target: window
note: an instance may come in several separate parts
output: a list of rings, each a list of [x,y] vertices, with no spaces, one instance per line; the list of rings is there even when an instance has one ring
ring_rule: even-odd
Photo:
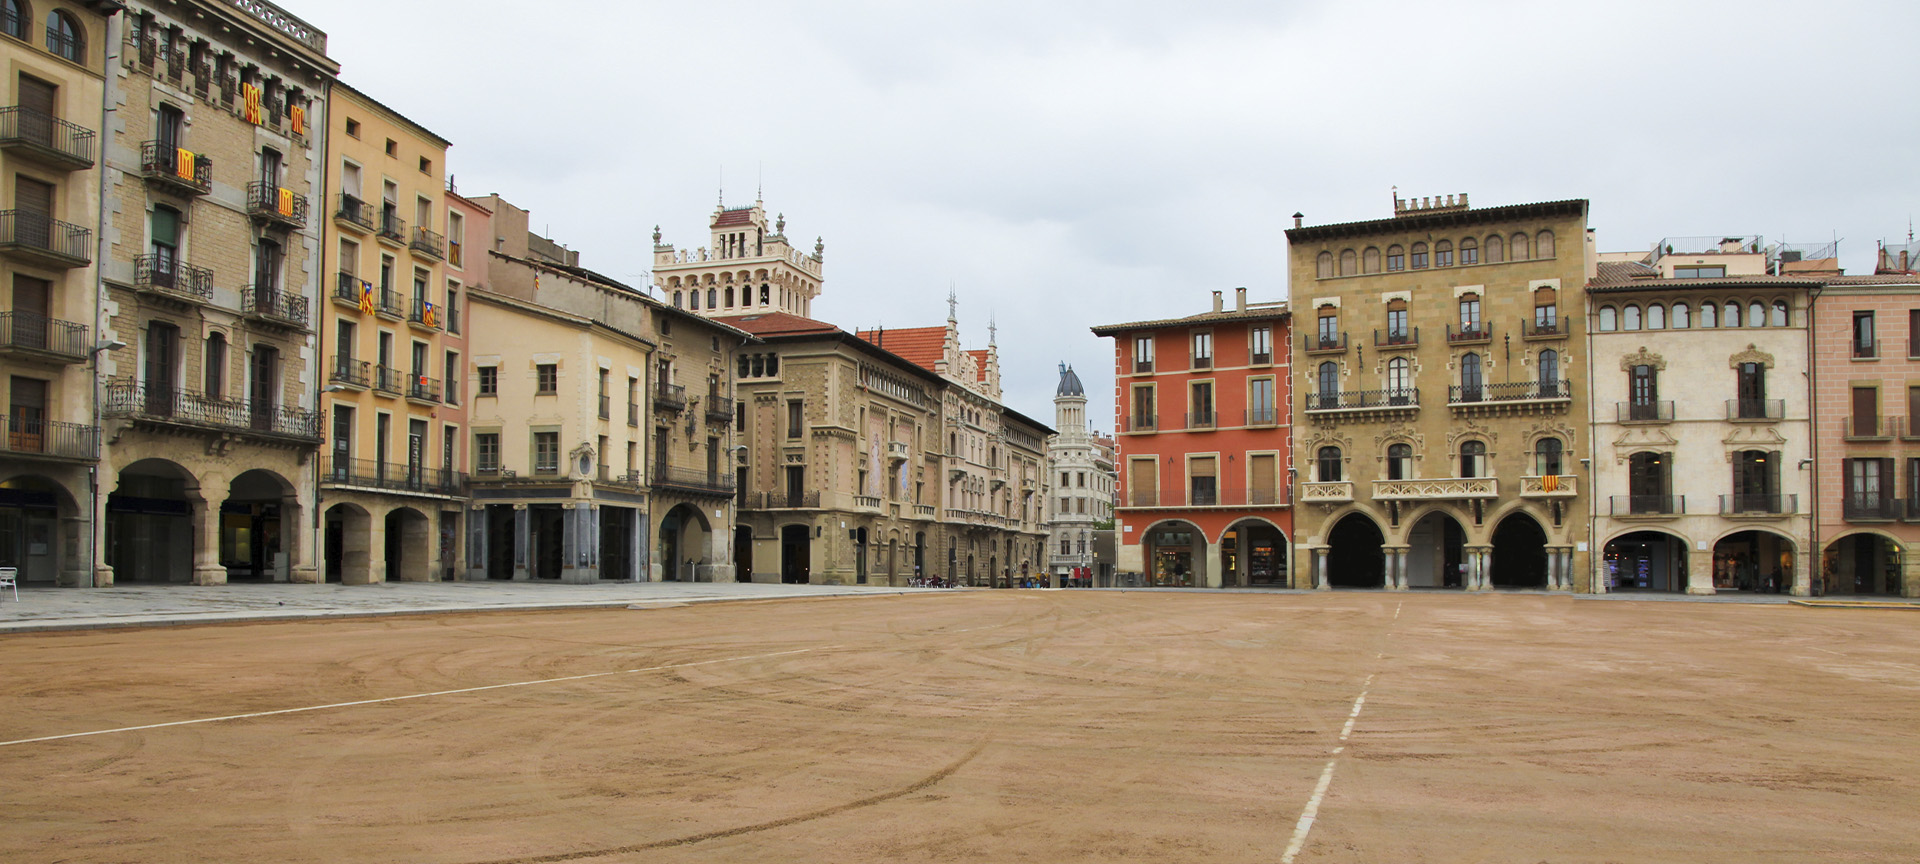
[[[1658,415],[1657,370],[1653,365],[1635,365],[1630,371],[1629,420],[1654,420],[1663,419]]]
[[[423,174],[432,174],[432,161],[427,157],[423,156],[419,158],[418,165],[419,172]]]
[[[1535,240],[1535,257],[1544,259],[1556,257],[1555,246],[1555,236],[1551,230],[1543,230],[1537,233]]]
[[[1671,324],[1674,329],[1688,329],[1690,325],[1689,305],[1683,302],[1673,304],[1672,310]]]
[[[1527,260],[1531,257],[1529,251],[1529,237],[1524,233],[1515,233],[1510,239],[1510,247],[1509,251],[1511,260],[1518,261]]]
[[[1401,246],[1396,244],[1389,247],[1386,254],[1386,268],[1390,273],[1405,270],[1405,249]]]
[[[1891,497],[1891,460],[1878,458],[1855,458],[1843,460],[1845,467],[1846,497],[1842,507],[1847,516],[1872,516],[1893,515],[1885,509]]]
[[[1322,350],[1341,348],[1337,311],[1329,307],[1323,307],[1318,311],[1317,328],[1318,348]]]
[[[398,153],[398,145],[396,141],[392,139],[386,139],[385,144],[385,153],[390,157],[397,157]]]
[[[803,409],[804,401],[794,400],[787,403],[787,439],[796,440],[802,437],[804,422]]]
[[[476,396],[485,397],[496,397],[498,393],[498,367],[492,365],[476,367],[477,377],[477,389]]]
[[[1192,333],[1192,351],[1191,364],[1192,368],[1199,369],[1211,368],[1212,362],[1212,334],[1208,330]]]
[[[1274,404],[1274,380],[1270,378],[1257,378],[1249,380],[1248,403],[1246,425],[1271,425],[1278,422]]]
[[[1751,328],[1764,327],[1766,323],[1766,307],[1760,302],[1756,300],[1749,303],[1748,309],[1747,326]]]
[[[1327,251],[1321,251],[1316,258],[1316,272],[1317,278],[1330,278],[1334,276],[1334,257],[1332,253]]]
[[[1215,457],[1191,457],[1188,463],[1190,504],[1197,506],[1210,506],[1218,503],[1217,466]]]
[[[1404,357],[1397,357],[1387,363],[1386,394],[1389,404],[1396,405],[1412,404],[1413,391],[1410,378],[1410,361]]]
[[[1472,334],[1478,334],[1482,332],[1481,309],[1481,303],[1479,295],[1470,293],[1462,296],[1459,303],[1461,335]]]
[[[1717,327],[1717,306],[1713,301],[1702,302],[1699,311],[1699,326],[1703,329],[1712,329]]]
[[[1875,343],[1875,313],[1871,311],[1855,311],[1852,316],[1852,357],[1857,358],[1873,358],[1877,356],[1877,347]]]
[[[276,291],[280,283],[281,249],[278,243],[263,238],[255,245],[254,276],[254,291],[259,292]]]
[[[1477,241],[1472,238],[1468,238],[1461,241],[1459,249],[1460,261],[1462,265],[1473,265],[1479,263],[1479,249]]]
[[[500,468],[500,433],[476,433],[474,437],[474,459],[476,471],[482,473],[497,472]]]
[[[1144,334],[1135,336],[1133,349],[1134,363],[1134,373],[1153,372],[1154,348],[1154,342],[1152,334]]]
[[[1342,462],[1340,448],[1329,446],[1318,449],[1316,464],[1316,478],[1318,482],[1338,482],[1342,480]]]
[[[1337,364],[1331,361],[1321,363],[1318,369],[1318,389],[1319,407],[1324,409],[1339,408],[1339,377]]]
[[[1621,321],[1621,331],[1637,331],[1641,329],[1641,309],[1636,305],[1627,305],[1622,308]]]
[[[1413,458],[1411,445],[1403,443],[1397,443],[1389,446],[1387,452],[1387,475],[1389,480],[1404,480],[1413,479]]]
[[[701,307],[701,293],[697,288],[690,291],[690,304],[689,309],[692,311],[698,311]],[[665,319],[661,318],[663,324]]]
[[[1155,402],[1155,389],[1153,385],[1140,385],[1133,388],[1133,410],[1132,429],[1136,431],[1153,431],[1157,425],[1157,416]]]
[[[1381,266],[1381,254],[1378,247],[1367,247],[1362,254],[1362,268],[1364,273],[1371,274],[1380,272]]]
[[[597,370],[598,419],[610,419],[611,413],[610,372],[606,367]]]
[[[151,227],[149,277],[154,285],[168,287],[175,285],[176,264],[179,259],[178,251],[179,237],[179,212],[169,207],[156,206],[151,214],[150,223]]]
[[[1879,433],[1878,412],[1878,388],[1869,386],[1851,388],[1851,412],[1849,433],[1851,437],[1877,437]]]
[[[1411,339],[1408,323],[1408,312],[1406,300],[1396,300],[1390,301],[1387,310],[1387,344],[1392,345],[1408,344]]]
[[[718,308],[716,301],[717,293],[716,288],[709,287],[706,292],[706,300],[707,308],[712,309]]]
[[[6,35],[23,40],[27,38],[27,28],[29,19],[25,12],[21,0],[5,0],[3,24],[3,30]]]
[[[1769,413],[1766,398],[1765,365],[1757,362],[1740,363],[1736,370],[1737,416],[1742,419],[1767,419]]]
[[[1453,246],[1451,242],[1442,240],[1436,243],[1434,247],[1434,266],[1439,267],[1453,266]]]
[[[225,381],[227,343],[224,334],[216,332],[209,335],[206,340],[203,366],[205,387],[204,392],[210,399],[218,400],[223,398],[226,392]]]
[[[1413,243],[1411,257],[1411,269],[1425,269],[1428,265],[1428,248],[1426,243],[1422,242]]]
[[[1789,327],[1789,308],[1787,302],[1783,300],[1777,300],[1772,303],[1769,321],[1770,326],[1779,327]]]
[[[460,369],[460,357],[457,352],[447,351],[444,356],[444,363],[445,401],[450,405],[459,405],[459,400],[457,383],[461,380]]]
[[[1484,442],[1475,440],[1463,442],[1460,453],[1459,476],[1463,478],[1471,478],[1485,476],[1486,468],[1486,446]]]
[[[1461,402],[1478,402],[1484,398],[1484,384],[1481,357],[1475,353],[1467,353],[1461,359]]]
[[[1208,382],[1197,382],[1190,385],[1188,408],[1189,406],[1188,428],[1210,428],[1215,425],[1212,394],[1212,384]]]
[[[1722,326],[1726,328],[1741,328],[1741,305],[1736,301],[1728,301],[1725,305]]]
[[[1658,303],[1648,305],[1646,309],[1646,329],[1651,330],[1666,329],[1666,308]]]
[[[1562,443],[1558,438],[1541,438],[1535,445],[1535,473],[1540,476],[1564,474]]]
[[[457,288],[451,285],[447,288],[445,300],[445,307],[442,311],[448,332],[457,336],[461,331],[459,301]]]
[[[1250,362],[1254,365],[1263,365],[1272,363],[1271,328],[1266,325],[1257,325],[1251,329],[1250,340]]]
[[[1670,513],[1675,509],[1669,498],[1671,461],[1663,453],[1641,452],[1632,454],[1629,458],[1628,486],[1629,490],[1628,513]]]
[[[559,432],[548,431],[533,433],[534,451],[534,474],[557,474],[559,470]]]
[[[550,395],[557,394],[557,364],[536,364],[536,395]]]
[[[345,119],[345,131],[347,135],[356,139],[360,137],[361,133],[361,126],[360,122],[352,118]]]
[[[55,10],[48,15],[46,35],[46,46],[51,53],[77,63],[84,62],[84,39],[82,31],[72,18],[63,11]]]
[[[1347,249],[1340,254],[1339,265],[1339,275],[1344,276],[1353,276],[1357,271],[1357,257],[1355,251],[1351,249]]]
[[[1548,348],[1540,353],[1537,366],[1538,394],[1539,398],[1559,398],[1567,394],[1563,394],[1560,377],[1558,352]]]
[[[1727,275],[1725,266],[1688,266],[1680,267],[1676,266],[1674,270],[1674,278],[1723,278]]]
[[[1557,303],[1551,297],[1547,302],[1538,304],[1535,309],[1534,328],[1536,333],[1546,334],[1559,332],[1559,328],[1557,316]]]
[[[450,210],[446,216],[447,232],[448,262],[451,266],[458,268],[463,266],[464,215]]]
[[[1503,238],[1498,235],[1491,235],[1486,239],[1485,250],[1485,259],[1487,263],[1502,263],[1505,259],[1505,244]]]

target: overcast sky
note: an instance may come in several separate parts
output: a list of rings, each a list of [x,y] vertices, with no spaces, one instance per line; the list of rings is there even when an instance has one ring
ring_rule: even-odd
[[[1476,207],[1586,197],[1602,250],[1645,249],[1662,236],[1756,234],[1793,243],[1839,239],[1847,272],[1870,272],[1877,240],[1904,241],[1916,209],[1920,3],[1498,2],[1403,3],[1215,2],[724,3],[279,0],[327,33],[344,79],[455,143],[447,163],[464,194],[498,193],[532,212],[534,228],[580,251],[583,265],[640,286],[650,268],[653,225],[681,249],[705,245],[723,174],[727,205],[751,204],[760,182],[769,213],[783,212],[797,246],[825,237],[825,288],[813,315],[845,328],[939,325],[952,285],[966,347],[984,347],[995,318],[1008,404],[1050,424],[1057,362],[1073,363],[1086,383],[1096,428],[1111,429],[1112,347],[1088,326],[1204,312],[1212,290],[1246,286],[1255,301],[1287,296],[1285,228],[1296,210],[1311,224],[1390,217],[1392,186],[1409,196],[1469,192]]]

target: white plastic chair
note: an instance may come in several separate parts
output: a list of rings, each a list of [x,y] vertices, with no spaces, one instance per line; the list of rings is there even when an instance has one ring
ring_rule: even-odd
[[[17,582],[17,568],[13,567],[0,567],[0,588],[12,589],[13,599],[18,603]]]

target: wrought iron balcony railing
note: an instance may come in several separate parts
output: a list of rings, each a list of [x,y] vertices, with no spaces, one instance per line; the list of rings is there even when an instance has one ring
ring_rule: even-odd
[[[304,296],[271,288],[254,286],[243,290],[242,312],[257,319],[302,329],[306,328],[310,322],[309,299]]]
[[[1314,393],[1306,395],[1308,411],[1354,410],[1358,409],[1383,410],[1417,409],[1419,405],[1419,392],[1412,388]]]
[[[1609,514],[1615,516],[1663,516],[1682,515],[1686,513],[1684,496],[1666,495],[1642,495],[1611,496],[1609,500]]]
[[[373,488],[402,492],[456,496],[465,495],[469,477],[463,472],[407,464],[385,463],[374,460],[347,458],[333,455],[325,464],[321,478],[323,483]]]
[[[1778,421],[1784,418],[1784,400],[1774,399],[1741,399],[1726,400],[1727,419],[1732,420],[1767,421]]]
[[[443,324],[440,313],[440,308],[421,298],[416,296],[412,300],[409,313],[407,317],[409,324],[423,328],[436,330],[441,328]]]
[[[406,376],[401,370],[383,365],[376,365],[374,369],[373,382],[373,389],[395,395],[402,395],[406,390]]]
[[[1617,422],[1625,424],[1636,423],[1660,423],[1671,422],[1674,418],[1674,403],[1670,400],[1623,401],[1617,403]]]
[[[731,423],[734,418],[735,408],[735,403],[733,398],[710,393],[706,399],[705,404],[706,419],[710,424],[723,425]]]
[[[1415,327],[1408,330],[1395,330],[1390,328],[1385,332],[1374,330],[1374,346],[1378,349],[1392,349],[1417,347],[1419,343],[1419,328]]]
[[[1337,336],[1318,334],[1307,334],[1302,337],[1303,351],[1308,354],[1336,353],[1345,351],[1348,346],[1348,334],[1342,330]]]
[[[397,244],[404,243],[406,236],[406,222],[394,213],[384,211],[378,214],[376,233],[382,239]]]
[[[298,194],[292,190],[263,181],[253,181],[248,184],[247,191],[248,211],[250,215],[269,224],[295,228],[304,227],[307,221],[309,204],[306,196]]]
[[[222,399],[180,389],[152,386],[140,382],[114,381],[106,384],[103,414],[110,417],[123,417],[219,430],[231,430],[315,442],[320,440],[320,413],[313,410],[241,399]]]
[[[151,254],[135,257],[135,289],[156,292],[202,303],[211,302],[213,290],[213,274],[210,269],[197,267],[175,260],[172,255]]]
[[[1566,400],[1572,397],[1570,378],[1542,381],[1509,382],[1475,385],[1453,385],[1449,387],[1449,403],[1454,404],[1509,402],[1533,400]]]
[[[1720,515],[1791,515],[1797,513],[1797,496],[1771,493],[1738,493],[1719,496]]]
[[[146,178],[179,194],[194,196],[208,194],[211,190],[211,158],[204,154],[198,154],[172,144],[154,140],[142,142],[141,170]]]
[[[1892,520],[1898,518],[1903,511],[1900,499],[1884,494],[1868,494],[1849,492],[1844,495],[1842,501],[1843,519],[1851,521],[1871,521]]]
[[[369,361],[361,361],[335,354],[329,367],[329,382],[352,387],[365,388],[370,386],[370,373],[371,365]]]
[[[439,380],[416,374],[408,376],[406,388],[406,397],[410,400],[428,403],[441,403],[441,385]]]
[[[73,170],[91,168],[94,164],[95,131],[42,112],[21,106],[0,107],[0,149],[21,155],[46,165]]]
[[[699,469],[656,464],[651,467],[650,485],[656,488],[663,488],[692,493],[731,497],[735,491],[735,478],[729,471],[710,472]]]
[[[412,232],[412,238],[410,244],[412,250],[435,259],[445,259],[445,239],[444,235],[419,227],[415,227]]]
[[[1124,433],[1154,432],[1158,430],[1157,417],[1149,415],[1137,415],[1122,418],[1120,431]]]
[[[687,399],[684,386],[661,382],[656,385],[654,396],[655,408],[663,410],[680,411],[686,407]]]
[[[348,227],[356,228],[364,233],[373,231],[375,222],[373,209],[368,203],[353,195],[342,193],[339,197],[338,205],[334,214],[335,220]]]
[[[13,414],[0,416],[0,426],[6,430],[5,438],[0,438],[0,451],[12,456],[35,456],[62,459],[93,460],[98,458],[100,441],[99,427]]]
[[[1446,339],[1449,344],[1478,343],[1491,341],[1491,329],[1483,322],[1476,322],[1470,325],[1464,325],[1456,331],[1450,323],[1446,329]]]
[[[1128,489],[1123,506],[1134,507],[1235,507],[1280,506],[1288,503],[1285,489],[1211,488],[1200,486],[1136,489]]]
[[[1278,411],[1274,408],[1260,408],[1244,409],[1243,418],[1244,425],[1251,427],[1278,425]]]
[[[57,220],[35,210],[0,210],[0,252],[33,263],[61,269],[84,267],[92,261],[91,231],[84,227]]]
[[[1523,336],[1528,339],[1536,339],[1555,338],[1567,336],[1569,332],[1566,318],[1557,318],[1554,320],[1545,322],[1535,321],[1526,323]]]
[[[86,325],[54,319],[35,313],[16,311],[0,312],[0,352],[14,352],[72,363],[85,362],[90,346],[88,340],[89,329]]]

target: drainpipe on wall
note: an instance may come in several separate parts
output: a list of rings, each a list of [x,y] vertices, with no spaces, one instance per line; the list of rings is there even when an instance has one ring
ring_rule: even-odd
[[[120,34],[123,11],[108,16],[102,71],[102,102],[99,131],[98,174],[96,216],[94,343],[88,353],[93,425],[98,436],[103,428],[100,379],[100,339],[105,330],[104,267],[108,249],[107,167],[106,163],[107,145],[111,140],[110,119],[113,115],[114,67],[120,56],[122,38]],[[97,587],[97,571],[103,556],[99,546],[104,518],[99,490],[99,456],[88,470],[88,494],[90,511],[86,523],[90,532],[88,567],[75,587]],[[96,437],[97,448],[105,444]]]
[[[325,397],[327,374],[324,351],[326,327],[317,320],[313,369],[314,404],[320,423],[321,440],[313,454],[311,515],[312,549],[315,559],[315,586],[324,586],[327,580],[325,556],[321,458],[327,451],[331,425]],[[330,170],[331,78],[322,78],[321,97],[327,109],[322,112],[321,123],[317,129],[321,161],[320,186],[316,197],[320,203],[319,234],[316,244],[319,248],[319,267],[316,275],[314,307],[324,318],[324,310],[329,307],[325,290],[328,254],[325,230]]]
[[[1811,464],[1808,483],[1809,515],[1809,549],[1802,555],[1808,569],[1808,596],[1821,596],[1825,591],[1815,589],[1824,568],[1824,550],[1821,544],[1821,504],[1818,482],[1821,473],[1819,457],[1820,448],[1817,416],[1818,386],[1817,331],[1815,313],[1818,299],[1823,292],[1821,286],[1809,290],[1809,301],[1807,305],[1807,364],[1809,407],[1809,435]],[[1901,570],[1904,578],[1905,544],[1902,544]]]

